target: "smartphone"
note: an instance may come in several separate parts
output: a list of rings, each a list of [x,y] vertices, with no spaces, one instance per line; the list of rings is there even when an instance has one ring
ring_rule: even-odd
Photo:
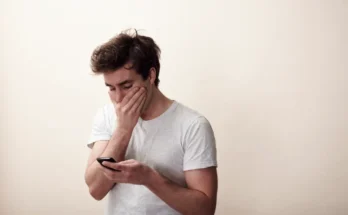
[[[102,164],[103,161],[106,161],[116,163],[116,161],[111,157],[98,157],[97,160],[100,164],[101,165],[106,168],[113,171],[121,171],[119,170],[113,169]]]

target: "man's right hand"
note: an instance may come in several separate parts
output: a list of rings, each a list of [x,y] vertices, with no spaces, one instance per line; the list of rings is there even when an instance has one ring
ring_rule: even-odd
[[[143,87],[134,87],[136,88],[130,90],[127,94],[122,100],[121,102],[117,103],[115,101],[112,94],[109,92],[110,97],[115,106],[117,117],[118,122],[117,124],[118,128],[127,131],[132,131],[137,123],[146,100],[146,89]]]

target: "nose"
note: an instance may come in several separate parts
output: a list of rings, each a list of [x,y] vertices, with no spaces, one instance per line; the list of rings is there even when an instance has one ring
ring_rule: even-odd
[[[115,98],[116,103],[120,103],[122,100],[124,96],[124,95],[120,90],[116,90],[115,95],[116,93]]]

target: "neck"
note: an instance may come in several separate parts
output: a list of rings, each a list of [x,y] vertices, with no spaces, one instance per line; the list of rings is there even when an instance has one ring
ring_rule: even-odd
[[[153,94],[149,104],[142,114],[141,117],[143,120],[150,120],[155,118],[159,116],[165,112],[171,105],[173,102],[173,101],[167,98],[158,88],[154,88]]]

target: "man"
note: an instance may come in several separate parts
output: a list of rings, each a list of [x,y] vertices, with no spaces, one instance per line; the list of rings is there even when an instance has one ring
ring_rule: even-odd
[[[209,215],[215,212],[217,192],[216,150],[214,134],[209,122],[205,117],[193,110],[163,95],[158,87],[160,67],[160,50],[152,38],[140,35],[137,32],[133,35],[123,32],[94,50],[91,59],[91,68],[94,73],[103,75],[112,103],[101,108],[96,115],[88,145],[92,149],[89,157],[85,175],[85,180],[91,195],[97,200],[101,200],[109,193],[106,211],[107,215],[122,214],[148,214],[152,215],[187,214]],[[104,161],[102,166],[95,160],[99,157],[112,157],[117,163]],[[113,171],[105,167],[113,169],[119,171]]]

